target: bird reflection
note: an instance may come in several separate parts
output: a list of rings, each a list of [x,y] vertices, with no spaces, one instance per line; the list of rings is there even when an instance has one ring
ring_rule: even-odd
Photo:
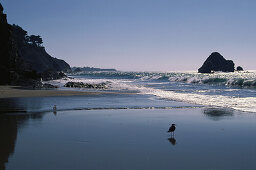
[[[172,145],[176,145],[176,139],[174,137],[170,137],[169,139],[168,137],[168,140]]]

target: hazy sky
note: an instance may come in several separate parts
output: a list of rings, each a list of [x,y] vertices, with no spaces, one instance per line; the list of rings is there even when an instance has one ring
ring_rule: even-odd
[[[247,69],[256,69],[256,0],[0,0],[3,5],[8,16],[8,22],[11,24],[18,24],[31,34],[41,35],[48,53],[55,57],[63,59],[68,62],[71,66],[90,66],[106,68],[116,68],[120,70],[151,71],[197,70],[202,64],[205,59],[214,51],[220,52],[225,58],[233,60],[236,65],[240,65]]]

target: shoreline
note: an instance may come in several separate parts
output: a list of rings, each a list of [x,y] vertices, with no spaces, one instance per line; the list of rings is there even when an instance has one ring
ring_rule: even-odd
[[[61,96],[76,96],[91,95],[110,94],[110,92],[97,92],[79,91],[70,91],[51,89],[42,89],[44,90],[36,89],[27,89],[23,87],[19,86],[0,86],[0,98],[9,98],[28,97],[42,97]]]

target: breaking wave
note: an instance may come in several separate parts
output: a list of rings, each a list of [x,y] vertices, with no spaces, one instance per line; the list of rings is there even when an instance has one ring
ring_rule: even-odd
[[[227,108],[229,108],[242,111],[251,112],[256,112],[256,101],[255,97],[242,97],[244,98],[238,97],[229,96],[215,95],[206,95],[191,93],[179,93],[172,91],[166,91],[158,89],[148,88],[144,88],[140,87],[140,89],[141,93],[154,95],[164,99],[179,101],[191,103],[196,104],[211,106]]]
[[[153,95],[163,99],[186,102],[194,104],[218,107],[229,108],[242,111],[251,112],[256,112],[256,96],[255,92],[256,82],[256,74],[255,70],[250,72],[219,73],[209,74],[201,74],[193,72],[180,73],[176,72],[168,73],[144,72],[101,72],[85,73],[78,75],[72,75],[68,78],[60,80],[54,80],[49,83],[63,88],[65,83],[71,81],[89,83],[98,83],[107,82],[108,88],[103,90],[110,90],[126,92],[134,92],[147,95]],[[210,85],[212,86],[205,86]],[[238,87],[240,88],[233,88]]]
[[[162,73],[154,72],[84,72],[77,74],[72,74],[72,75],[96,79],[122,79],[146,81],[165,81],[178,82],[189,83],[208,84],[223,85],[227,86],[248,87],[252,87],[252,88],[256,87],[256,73],[255,71],[252,71],[248,72],[239,72],[229,73],[217,72],[213,74],[202,74],[194,72],[181,73],[179,72]]]

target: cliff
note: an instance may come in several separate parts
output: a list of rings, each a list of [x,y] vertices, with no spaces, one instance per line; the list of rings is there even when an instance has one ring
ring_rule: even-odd
[[[18,60],[18,57],[16,53],[15,52],[11,39],[10,40],[11,34],[11,26],[7,23],[6,14],[3,13],[3,8],[1,4],[0,2],[0,5],[0,49],[0,84],[6,84],[10,82],[11,80],[11,73],[15,72],[16,65],[19,63],[15,62]]]
[[[59,74],[60,71],[67,71],[71,70],[70,66],[63,60],[51,57],[45,50],[45,49],[42,45],[43,42],[40,36],[31,35],[27,35],[27,32],[20,27],[16,25],[12,25],[8,24],[6,14],[3,13],[3,8],[0,2],[0,66],[0,84],[24,84],[24,82],[41,80],[39,78],[49,79],[49,77],[42,77],[48,75],[52,75],[51,79],[58,78],[64,74]]]
[[[34,70],[39,73],[41,73],[47,71],[67,71],[71,70],[70,66],[63,60],[58,59],[51,56],[46,52],[44,47],[42,45],[43,42],[41,37],[33,35],[29,36],[28,37],[27,32],[20,27],[16,25],[12,25],[12,38],[17,46],[18,52],[23,60],[30,66],[32,70]]]

